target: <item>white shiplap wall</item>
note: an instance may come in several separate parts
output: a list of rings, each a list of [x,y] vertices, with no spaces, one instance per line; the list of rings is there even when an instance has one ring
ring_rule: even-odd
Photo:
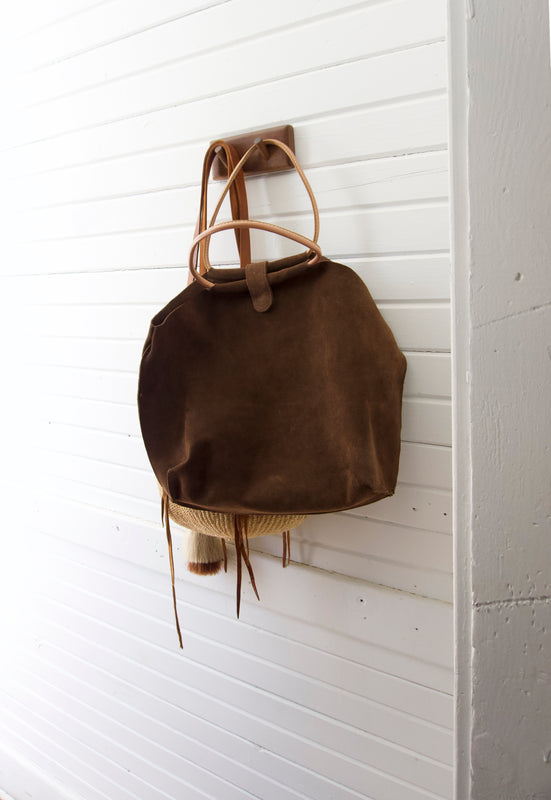
[[[357,3],[332,0],[203,2],[190,0],[31,3],[23,0],[4,34],[4,59],[16,75],[4,92],[11,120],[2,132],[5,220],[2,271],[5,394],[3,487],[6,491],[2,589],[4,608],[0,730],[0,788],[18,798],[109,800],[179,798],[353,800],[434,800],[451,797],[452,715],[451,520],[448,194],[446,107],[446,5],[444,0],[397,0]],[[263,603],[257,604],[247,586],[241,621],[234,620],[234,574],[195,579],[177,558],[179,598],[185,649],[179,652],[173,624],[166,552],[155,485],[139,435],[135,398],[140,352],[152,314],[186,284],[185,259],[195,221],[202,154],[210,138],[284,122],[294,124],[297,152],[319,200],[323,252],[354,267],[365,280],[408,358],[399,485],[395,496],[361,510],[311,519],[293,535],[293,565],[281,571],[279,539],[255,541],[255,567]],[[247,180],[252,214],[310,233],[308,199],[295,175]],[[276,257],[287,245],[255,237],[255,253]],[[234,259],[230,235],[212,248],[217,264]]]

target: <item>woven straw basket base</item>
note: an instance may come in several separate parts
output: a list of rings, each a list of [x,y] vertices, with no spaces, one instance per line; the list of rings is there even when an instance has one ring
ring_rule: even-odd
[[[233,542],[235,529],[234,524],[235,515],[233,513],[215,512],[179,505],[169,500],[169,514],[171,519],[180,526],[209,535],[218,537]],[[280,534],[284,531],[298,527],[306,518],[306,516],[293,514],[286,515],[276,514],[253,514],[240,517],[247,538],[253,538],[265,535]]]

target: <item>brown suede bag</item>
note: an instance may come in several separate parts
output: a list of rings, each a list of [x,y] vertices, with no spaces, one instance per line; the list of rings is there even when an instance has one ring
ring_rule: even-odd
[[[241,168],[251,150],[234,167],[210,226],[206,228],[206,204],[202,196],[198,227],[189,261],[193,282],[154,316],[145,344],[140,369],[138,397],[140,421],[145,446],[162,493],[164,518],[178,519],[177,509],[219,513],[231,526],[214,535],[236,542],[239,584],[242,556],[254,582],[248,557],[247,522],[266,515],[299,516],[332,512],[364,506],[394,493],[400,454],[401,408],[406,361],[363,281],[351,268],[324,258],[317,244],[318,216],[313,193],[291,150],[287,153],[303,178],[313,204],[316,231],[312,240],[268,223],[247,219]],[[307,245],[306,252],[276,261],[249,263],[249,227],[273,231]],[[208,240],[216,231],[234,228],[241,254],[241,268],[211,269],[208,262]],[[230,190],[234,221],[213,225],[223,198]],[[212,160],[212,147],[203,171],[203,196]],[[264,140],[275,147],[276,140]]]

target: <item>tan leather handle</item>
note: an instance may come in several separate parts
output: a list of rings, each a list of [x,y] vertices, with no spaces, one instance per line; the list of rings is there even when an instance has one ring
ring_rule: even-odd
[[[204,157],[201,184],[200,208],[194,236],[207,228],[207,201],[208,183],[212,166],[221,148],[225,154],[229,176],[233,174],[233,170],[239,158],[234,146],[220,139],[211,143]],[[232,185],[230,193],[231,210],[233,219],[248,219],[248,207],[244,176],[242,174]],[[235,233],[242,269],[251,262],[250,234],[248,229],[236,229]],[[202,274],[208,269],[208,264],[205,260],[205,242],[199,250],[199,270]],[[217,206],[218,212],[221,205],[220,201]]]
[[[242,173],[242,167],[250,156],[259,145],[271,145],[276,146],[285,152],[291,162],[297,171],[308,193],[312,206],[314,218],[314,235],[311,241],[317,242],[319,234],[319,213],[316,199],[310,184],[304,172],[295,155],[291,149],[281,141],[273,139],[264,139],[259,142],[255,142],[245,153],[236,165],[233,170],[220,197],[211,219],[209,227],[214,226],[218,214],[225,197],[232,187]],[[205,246],[201,248],[201,256],[208,270],[210,267],[209,258],[208,254],[209,250],[209,240],[207,240]],[[242,261],[240,266],[244,267]]]
[[[199,233],[193,240],[189,256],[189,268],[195,280],[207,289],[211,289],[216,285],[207,279],[197,271],[194,258],[196,249],[203,240],[207,240],[214,234],[221,231],[235,229],[245,229],[252,228],[274,233],[297,242],[307,247],[307,252],[314,253],[314,258],[310,261],[312,265],[318,262],[322,255],[321,249],[318,243],[288,229],[269,223],[256,220],[233,220],[214,225]]]

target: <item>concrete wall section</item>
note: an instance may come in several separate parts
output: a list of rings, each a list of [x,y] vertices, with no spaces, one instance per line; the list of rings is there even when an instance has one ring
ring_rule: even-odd
[[[458,799],[545,798],[551,796],[550,730],[551,720],[551,675],[550,670],[551,580],[549,550],[551,527],[551,416],[548,409],[551,392],[551,224],[551,73],[549,65],[548,3],[544,0],[502,4],[476,1],[465,5],[462,19],[453,11],[465,33],[463,54],[452,45],[452,98],[467,125],[457,142],[458,152],[466,141],[463,163],[468,172],[468,182],[462,183],[460,158],[454,161],[458,188],[468,199],[456,198],[456,211],[456,343],[468,350],[456,360],[465,370],[457,379],[469,403],[457,404],[456,431],[458,449],[466,442],[458,471],[457,496],[466,497],[459,520],[465,524],[456,533],[471,540],[458,545],[457,576],[459,591],[471,607],[472,633],[458,616],[458,666],[471,676],[460,703],[458,741],[464,747],[468,730],[470,753],[459,749]],[[472,690],[469,715],[462,704]],[[471,786],[466,785],[469,765]],[[466,70],[459,66],[464,55]],[[463,557],[471,552],[472,563]],[[469,210],[462,219],[461,208]]]

